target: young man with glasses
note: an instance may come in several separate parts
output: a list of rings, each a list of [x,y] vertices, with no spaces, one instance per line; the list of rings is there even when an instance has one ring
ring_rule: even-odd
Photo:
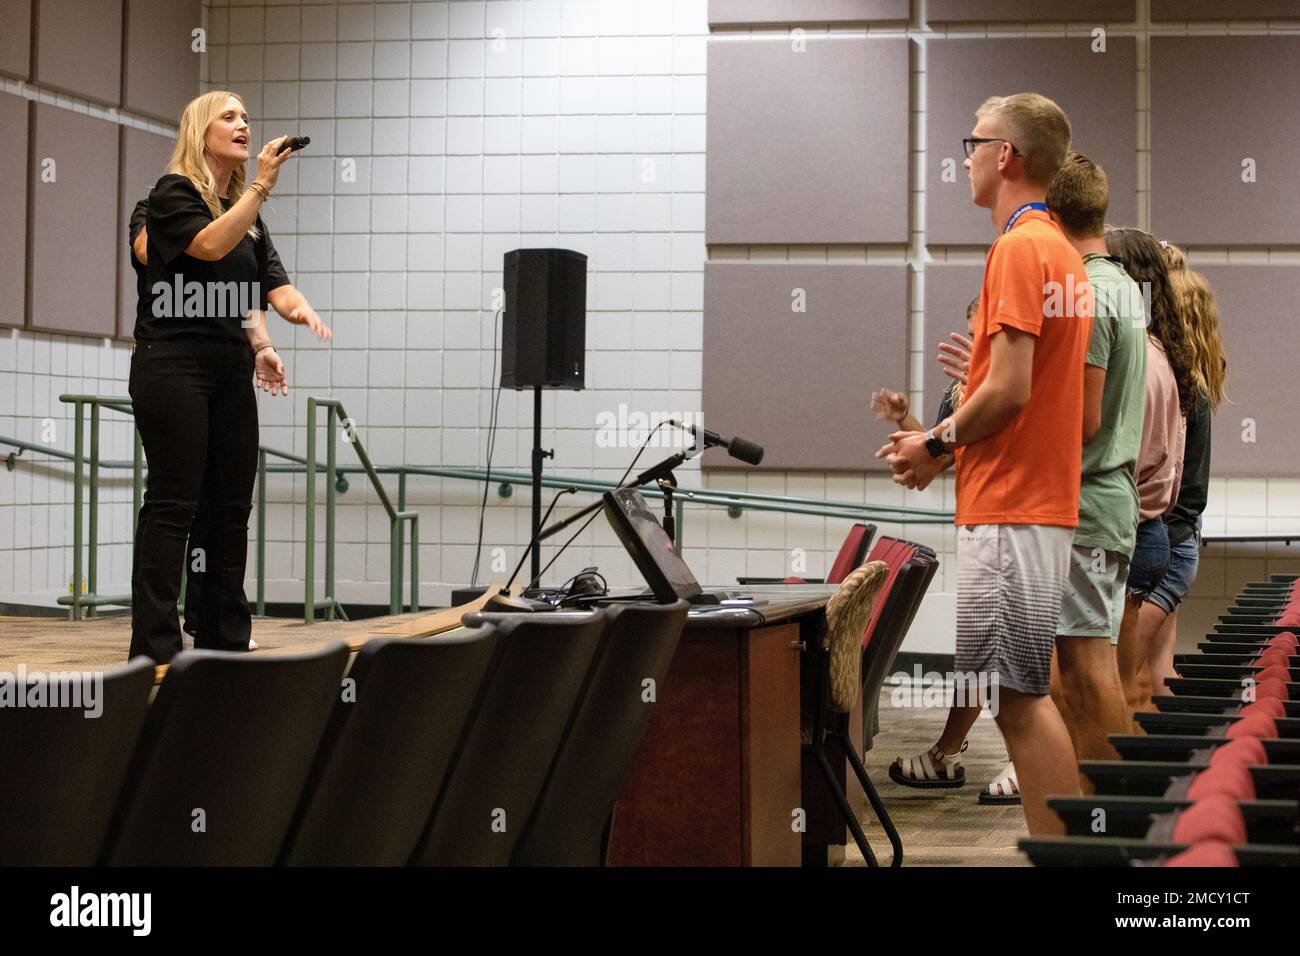
[[[1064,833],[1062,823],[1046,805],[1048,794],[1078,794],[1077,770],[1068,730],[1049,694],[1052,653],[1078,513],[1082,451],[1084,366],[1091,328],[1091,299],[1083,260],[1048,214],[1045,192],[1070,150],[1070,123],[1058,105],[1039,94],[1025,93],[985,101],[966,145],[973,202],[989,210],[999,235],[988,254],[973,342],[966,401],[951,418],[927,432],[897,432],[877,454],[890,462],[897,483],[920,490],[932,481],[946,452],[955,451],[957,474],[958,576],[956,670],[998,682],[996,719],[1018,775],[1025,816],[1032,836]]]

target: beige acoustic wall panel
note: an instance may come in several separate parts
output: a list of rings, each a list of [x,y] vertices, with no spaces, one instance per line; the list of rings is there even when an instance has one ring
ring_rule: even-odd
[[[1151,0],[1151,19],[1155,22],[1184,21],[1220,21],[1239,19],[1251,20],[1274,19],[1300,19],[1300,0]]]
[[[26,80],[30,75],[31,22],[32,0],[0,0],[0,74]]]
[[[25,305],[27,218],[29,101],[21,97],[0,93],[0,169],[5,171],[0,178],[0,264],[0,326],[21,326],[24,322]]]
[[[192,31],[201,26],[200,0],[127,0],[125,54],[123,68],[123,109],[147,115],[173,125],[177,123],[183,107],[200,92],[200,54],[192,50]]]
[[[757,40],[711,39],[708,55],[706,242],[713,243],[905,243],[908,239],[909,122],[908,118],[909,42],[902,38],[786,38]]]
[[[32,163],[30,171],[32,222],[30,246],[31,278],[28,325],[42,330],[100,336],[114,336],[119,252],[122,248],[118,228],[118,125],[67,110],[37,103],[34,108]]]
[[[1074,147],[1105,166],[1111,191],[1108,221],[1123,225],[1135,223],[1137,182],[1136,51],[1134,38],[1108,36],[1105,52],[1094,52],[1091,36],[1075,38],[939,39],[927,43],[927,83],[925,125],[926,159],[926,227],[928,244],[989,244],[997,233],[988,211],[973,205],[962,142],[976,123],[975,111],[989,96],[1036,91],[1055,100],[1071,119]]]
[[[122,0],[37,0],[35,24],[36,41],[35,81],[41,85],[112,106],[120,105],[121,94],[123,7]]]
[[[1300,287],[1300,266],[1275,266],[1193,265],[1211,284],[1219,306],[1222,336],[1229,368],[1228,397],[1214,419],[1211,472],[1215,476],[1296,477],[1300,472],[1300,432],[1296,425],[1295,368],[1293,343],[1297,305],[1296,289]]]
[[[128,245],[128,227],[130,218],[137,202],[147,196],[163,173],[174,144],[173,139],[123,125],[121,129],[120,166],[121,187],[117,216],[114,227],[120,239],[119,274],[116,335],[127,339],[133,335],[138,290],[136,275],[130,264],[131,250]]]
[[[706,427],[725,434],[739,434],[765,447],[762,469],[885,470],[885,466],[871,456],[880,445],[880,429],[869,408],[871,390],[880,385],[907,388],[907,265],[710,262],[705,265],[702,408]],[[722,452],[710,451],[703,457],[705,467],[745,467]]]
[[[1153,227],[1165,238],[1188,244],[1293,244],[1300,240],[1300,205],[1296,201],[1295,158],[1300,152],[1300,36],[1244,36],[1236,37],[1153,37],[1151,55],[1151,204]]]
[[[855,22],[906,21],[910,19],[910,0],[709,0],[708,17],[710,25],[777,24],[821,24]]]
[[[1136,6],[1135,0],[927,0],[926,21],[930,23],[960,22],[1134,22]]]
[[[927,263],[924,275],[924,336],[923,384],[924,408],[912,410],[926,427],[934,423],[943,394],[952,380],[944,374],[943,369],[937,360],[939,342],[949,342],[949,332],[966,333],[965,310],[970,301],[980,293],[984,270],[982,265]]]

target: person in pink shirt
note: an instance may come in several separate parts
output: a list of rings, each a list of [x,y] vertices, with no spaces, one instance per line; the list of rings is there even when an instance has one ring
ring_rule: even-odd
[[[1184,323],[1179,319],[1160,243],[1150,234],[1135,228],[1109,228],[1105,236],[1108,252],[1120,260],[1128,274],[1139,284],[1147,304],[1148,344],[1145,414],[1136,478],[1140,504],[1136,546],[1130,562],[1126,605],[1118,639],[1118,663],[1128,706],[1135,712],[1152,712],[1152,680],[1149,671],[1150,648],[1156,636],[1152,628],[1140,626],[1140,609],[1164,575],[1170,561],[1170,542],[1163,516],[1171,510],[1178,497],[1182,471],[1187,416],[1195,396],[1192,354]]]

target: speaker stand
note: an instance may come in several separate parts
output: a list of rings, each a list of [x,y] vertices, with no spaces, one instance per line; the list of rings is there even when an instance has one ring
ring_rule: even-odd
[[[540,575],[540,543],[538,536],[541,530],[541,507],[543,464],[545,458],[554,458],[554,450],[545,450],[541,447],[542,391],[541,386],[534,386],[534,395],[532,470],[532,510],[531,521],[532,535],[531,574],[529,579],[536,582]]]

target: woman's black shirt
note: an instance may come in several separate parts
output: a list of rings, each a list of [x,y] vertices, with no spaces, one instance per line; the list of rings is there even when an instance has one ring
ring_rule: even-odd
[[[235,248],[219,261],[203,261],[184,253],[197,234],[214,219],[191,180],[179,174],[165,174],[149,195],[144,222],[147,228],[147,263],[143,269],[134,335],[138,341],[162,341],[180,339],[209,338],[246,341],[242,323],[249,309],[266,309],[268,291],[289,282],[275,255],[276,271],[269,267],[274,248],[260,215],[256,222],[261,237],[256,242],[246,234]]]

